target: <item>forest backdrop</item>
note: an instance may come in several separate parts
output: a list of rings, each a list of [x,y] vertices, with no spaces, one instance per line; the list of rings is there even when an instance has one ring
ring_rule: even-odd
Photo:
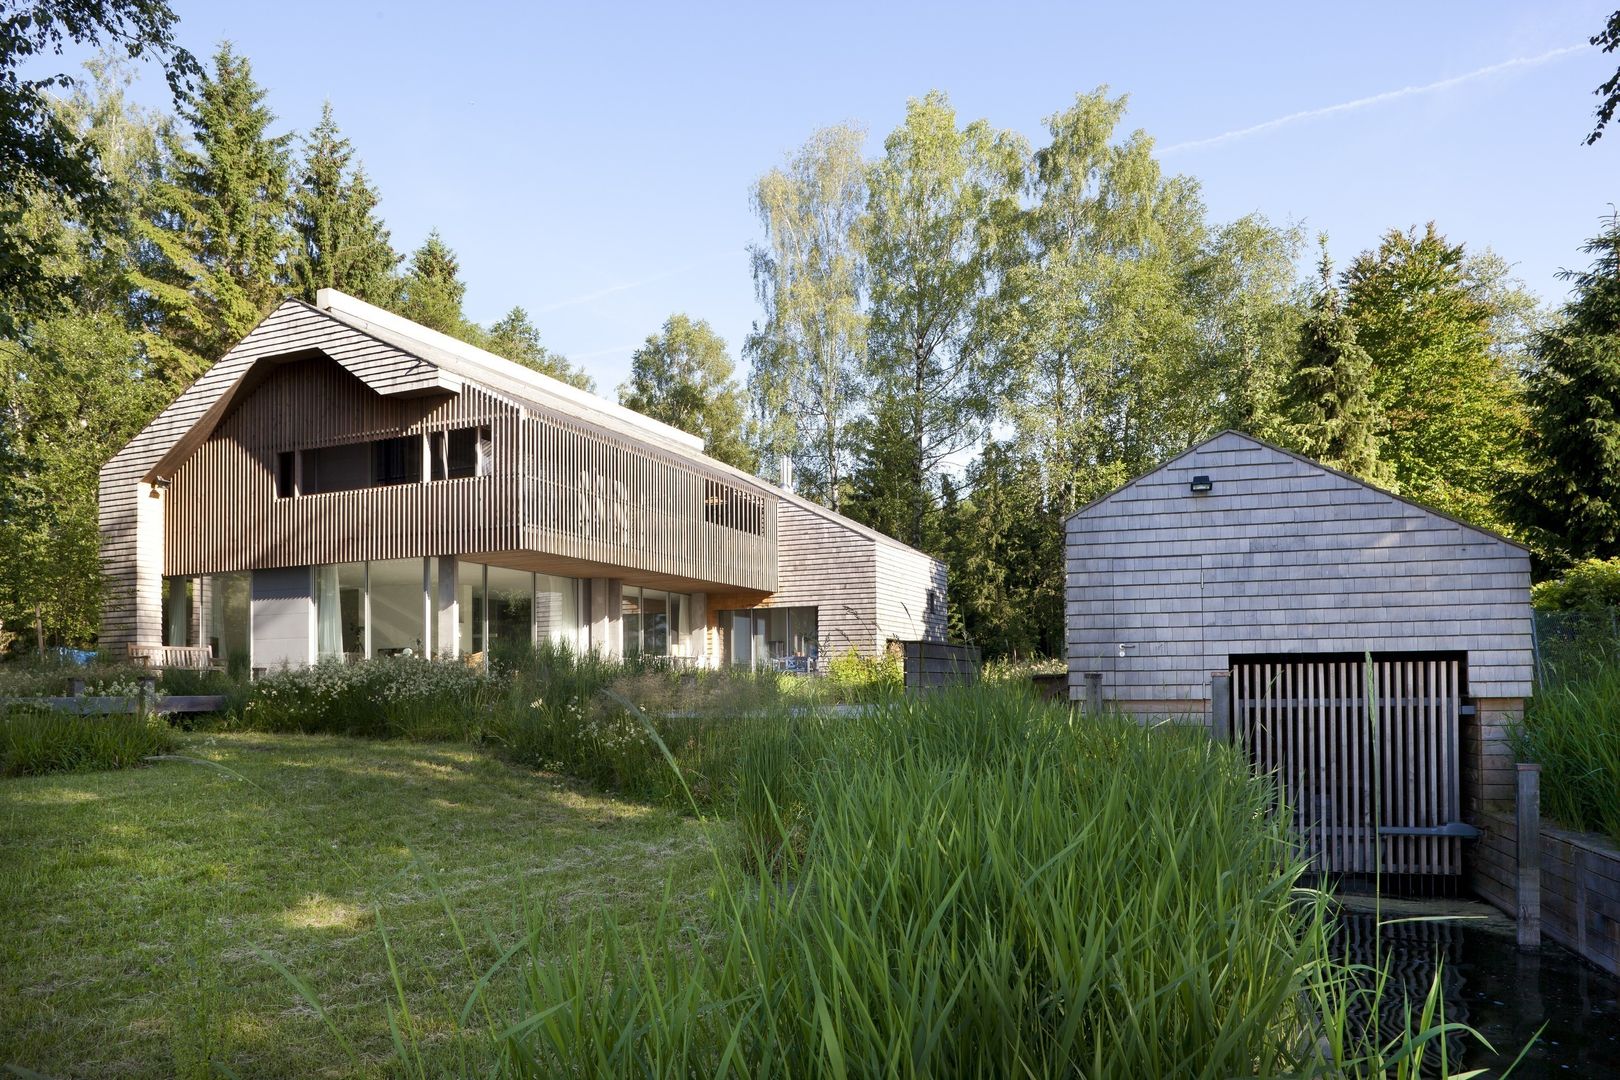
[[[1163,171],[1148,133],[1125,128],[1126,99],[1102,87],[1059,106],[1038,146],[983,119],[962,119],[941,91],[916,98],[873,158],[858,126],[823,128],[752,187],[760,237],[748,252],[761,313],[736,354],[697,313],[675,313],[648,334],[616,396],[626,404],[705,437],[714,456],[772,478],[791,459],[799,492],[948,561],[952,633],[995,654],[1062,654],[1064,516],[1220,428],[1244,430],[1531,545],[1544,572],[1590,556],[1620,556],[1620,220],[1598,216],[1566,306],[1546,311],[1481,239],[1447,236],[1436,222],[1396,222],[1342,269],[1299,226],[1257,216],[1211,221],[1194,178]],[[550,350],[523,307],[484,327],[463,314],[465,288],[452,244],[434,232],[403,253],[379,215],[379,194],[330,106],[300,135],[274,117],[248,59],[226,44],[204,65],[174,45],[168,8],[151,0],[121,0],[119,28],[1,20],[0,113],[9,168],[0,196],[0,647],[93,642],[100,609],[96,484],[99,465],[281,300],[332,286],[584,388],[596,389],[583,369]],[[84,44],[117,44],[74,79],[21,80],[15,60],[51,50],[64,34]],[[156,57],[176,92],[173,113],[139,108],[127,96],[133,61]],[[1592,43],[1611,52],[1620,40],[1620,13]]]

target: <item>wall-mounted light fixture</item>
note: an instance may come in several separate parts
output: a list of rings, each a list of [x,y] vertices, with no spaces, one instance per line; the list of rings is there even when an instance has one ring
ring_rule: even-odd
[[[161,498],[162,494],[169,486],[169,481],[166,479],[157,479],[152,482],[149,497],[155,499]]]
[[[1199,494],[1205,494],[1211,492],[1213,488],[1213,479],[1208,475],[1200,474],[1193,477],[1190,483],[1190,489],[1192,493]]]

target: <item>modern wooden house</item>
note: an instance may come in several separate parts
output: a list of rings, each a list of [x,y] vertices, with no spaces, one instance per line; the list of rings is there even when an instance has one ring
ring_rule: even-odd
[[[943,639],[946,577],[941,563],[795,494],[707,457],[698,438],[335,291],[323,290],[314,306],[289,299],[104,465],[100,481],[103,567],[110,581],[100,637],[104,649],[209,648],[214,657],[259,669],[385,655],[465,656],[516,642],[549,640],[609,655],[659,655],[702,666],[732,663],[812,670],[836,653],[875,654],[893,639]]]
[[[1239,432],[1227,430],[1071,515],[1067,523],[1067,632],[1071,698],[1082,700],[1097,677],[1102,698],[1132,713],[1214,722],[1245,745],[1258,769],[1277,773],[1321,869],[1370,874],[1374,836],[1381,838],[1386,873],[1458,874],[1465,811],[1511,794],[1511,766],[1503,732],[1530,694],[1533,658],[1529,552],[1516,543]]]

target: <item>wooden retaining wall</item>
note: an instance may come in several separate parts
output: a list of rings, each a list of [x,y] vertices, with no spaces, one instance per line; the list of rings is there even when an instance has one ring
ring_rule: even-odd
[[[1540,830],[1540,926],[1545,935],[1611,974],[1620,975],[1620,850],[1603,837],[1543,824]],[[1512,810],[1494,807],[1478,814],[1483,836],[1468,850],[1469,882],[1476,894],[1511,915],[1517,912],[1518,830]]]

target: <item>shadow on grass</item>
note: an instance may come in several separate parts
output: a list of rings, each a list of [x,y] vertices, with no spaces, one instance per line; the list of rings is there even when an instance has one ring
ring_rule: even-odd
[[[490,961],[524,934],[517,896],[536,896],[558,914],[613,911],[632,924],[653,908],[669,869],[696,848],[698,826],[664,811],[611,800],[571,782],[504,763],[483,750],[459,746],[257,734],[186,736],[175,756],[148,769],[0,780],[0,900],[9,914],[0,945],[0,1059],[52,1076],[185,1075],[193,1062],[215,1060],[244,1075],[313,1075],[335,1064],[339,1051],[316,1014],[261,956],[266,951],[303,976],[367,1062],[389,1049],[385,1001],[393,985],[378,931],[379,918],[409,963],[414,1010],[435,1027],[464,1004],[445,988],[464,985],[467,960]],[[468,952],[444,935],[444,903],[474,932]]]

